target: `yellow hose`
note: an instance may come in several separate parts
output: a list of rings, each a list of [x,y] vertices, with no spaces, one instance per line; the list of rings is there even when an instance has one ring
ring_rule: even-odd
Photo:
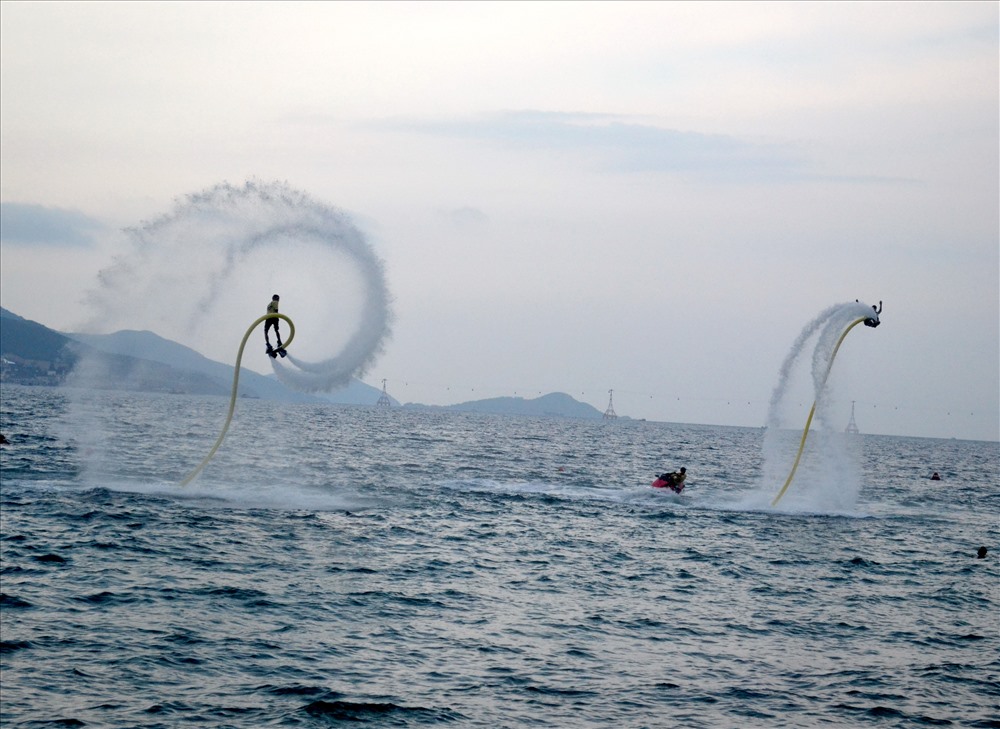
[[[288,316],[279,313],[275,314],[268,313],[255,320],[247,330],[240,344],[234,371],[233,385],[228,412],[223,428],[211,450],[201,463],[180,483],[181,487],[188,485],[201,471],[214,455],[222,443],[230,425],[234,412],[238,390],[238,383],[243,353],[247,342],[254,329],[261,323],[270,318],[276,317],[287,322],[290,328],[290,334],[282,347],[290,345],[294,337],[295,331],[294,323]]]
[[[816,401],[814,400],[803,431],[798,452],[791,470],[781,490],[771,503],[772,507],[776,505],[786,492],[797,470],[804,448],[809,430],[816,408]],[[832,367],[834,359],[841,345],[848,333],[854,326],[865,321],[865,317],[861,317],[852,322],[841,335],[832,353],[825,373],[817,394],[817,398],[824,388]]]

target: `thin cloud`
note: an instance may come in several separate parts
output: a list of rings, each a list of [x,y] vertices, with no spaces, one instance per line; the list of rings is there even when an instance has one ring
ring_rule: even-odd
[[[90,247],[94,245],[93,233],[102,230],[105,226],[96,220],[76,211],[30,204],[2,202],[0,206],[0,239],[5,243],[14,244],[63,247]]]
[[[466,227],[481,226],[487,224],[490,220],[488,215],[478,208],[470,206],[463,207],[444,210],[440,212],[454,224],[461,227]]]
[[[396,119],[379,122],[373,125],[376,129],[479,140],[527,151],[576,151],[593,157],[597,166],[606,170],[620,172],[670,172],[750,179],[801,178],[813,173],[803,155],[789,145],[755,143],[735,136],[670,129],[632,121],[614,115],[527,110],[493,113],[465,119],[439,120]]]

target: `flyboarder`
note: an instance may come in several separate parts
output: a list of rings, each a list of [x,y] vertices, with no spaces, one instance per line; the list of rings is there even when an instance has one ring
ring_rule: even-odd
[[[267,354],[275,359],[279,353],[284,357],[284,352],[279,329],[279,324],[280,320],[277,316],[273,316],[266,319],[264,332]],[[278,314],[279,302],[280,298],[278,294],[274,294],[271,301],[267,304],[267,314]],[[277,349],[273,349],[269,341],[268,332],[273,326],[277,342]]]
[[[874,313],[873,317],[866,318],[863,323],[867,326],[873,328],[877,327],[880,323],[879,316],[882,310],[882,301],[880,300],[877,309],[873,304],[872,308]]]

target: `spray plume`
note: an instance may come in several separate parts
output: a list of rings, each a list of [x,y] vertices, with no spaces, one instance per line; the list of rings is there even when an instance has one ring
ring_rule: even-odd
[[[167,338],[188,344],[213,358],[228,362],[247,324],[262,313],[273,292],[281,292],[282,312],[292,316],[297,327],[296,358],[288,357],[294,368],[270,359],[277,377],[290,387],[305,392],[329,391],[347,385],[352,376],[361,376],[383,350],[392,319],[383,266],[361,231],[342,213],[283,183],[250,181],[239,187],[224,183],[184,198],[166,215],[126,231],[130,245],[112,266],[100,273],[99,286],[88,298],[94,313],[88,330],[150,329]]]
[[[763,490],[772,494],[785,478],[799,442],[799,431],[786,429],[781,412],[787,404],[795,375],[810,343],[814,342],[809,370],[812,394],[818,427],[808,443],[808,466],[798,475],[791,503],[807,509],[820,511],[853,509],[859,488],[860,470],[852,445],[829,421],[830,390],[827,381],[834,349],[844,330],[859,318],[879,319],[871,306],[858,302],[830,306],[807,323],[794,342],[779,371],[778,381],[770,400],[764,444],[764,469]]]

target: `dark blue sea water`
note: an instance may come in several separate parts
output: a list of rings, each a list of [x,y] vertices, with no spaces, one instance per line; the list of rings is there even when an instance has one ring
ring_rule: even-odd
[[[779,511],[767,506],[777,486],[762,483],[761,430],[624,421],[595,422],[240,401],[232,429],[217,456],[190,487],[176,485],[204,457],[223,423],[227,400],[3,386],[1,430],[13,443],[2,448],[0,722],[4,727],[322,727],[335,726],[578,727],[999,727],[1000,717],[1000,449],[997,443],[859,436],[848,447],[860,477],[855,501],[828,511],[794,498]],[[683,465],[689,470],[688,488],[680,497],[648,488],[657,473]]]

